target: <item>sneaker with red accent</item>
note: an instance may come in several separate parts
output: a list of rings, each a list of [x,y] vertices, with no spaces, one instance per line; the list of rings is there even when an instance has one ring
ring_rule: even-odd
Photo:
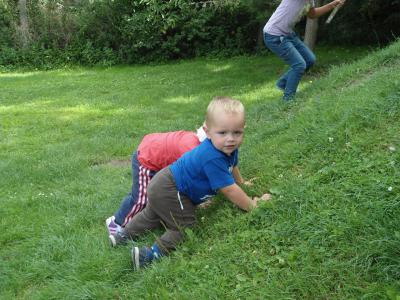
[[[106,225],[109,235],[114,235],[122,230],[122,227],[115,222],[115,218],[116,217],[112,216],[106,219]]]

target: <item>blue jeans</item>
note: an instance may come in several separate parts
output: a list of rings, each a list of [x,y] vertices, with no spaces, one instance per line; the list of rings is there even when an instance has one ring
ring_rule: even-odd
[[[147,184],[156,173],[155,171],[147,170],[144,175],[140,170],[141,166],[137,158],[137,151],[135,151],[132,156],[131,162],[132,168],[132,188],[130,193],[125,197],[120,206],[118,210],[115,214],[115,222],[119,225],[123,226],[136,214],[142,210],[146,206],[147,202],[147,192],[146,188]]]
[[[284,91],[283,100],[289,100],[294,97],[302,75],[315,63],[316,59],[314,54],[298,37],[295,33],[284,36],[277,36],[264,33],[264,42],[267,47],[287,64],[290,66],[289,70],[279,78],[276,84],[278,88]]]

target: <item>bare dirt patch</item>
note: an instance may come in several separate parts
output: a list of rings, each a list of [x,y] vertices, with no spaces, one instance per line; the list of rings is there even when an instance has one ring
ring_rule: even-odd
[[[131,163],[130,160],[111,160],[111,161],[104,163],[104,165],[114,167],[129,167]]]

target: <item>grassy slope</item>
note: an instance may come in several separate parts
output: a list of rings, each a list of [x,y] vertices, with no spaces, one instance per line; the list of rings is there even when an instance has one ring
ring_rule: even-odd
[[[400,233],[399,229],[400,149],[399,133],[400,97],[400,43],[349,65],[334,67],[327,76],[310,84],[312,76],[305,79],[299,100],[288,107],[277,102],[278,93],[273,88],[276,70],[283,66],[273,58],[241,58],[224,61],[198,61],[162,66],[91,70],[81,69],[62,71],[1,75],[0,111],[1,123],[0,165],[1,179],[0,298],[46,299],[51,298],[162,298],[191,299],[217,298],[234,299],[336,299],[359,298],[372,299],[393,298],[400,293]],[[199,212],[199,226],[188,232],[187,242],[174,254],[143,272],[131,273],[129,262],[129,246],[110,250],[105,235],[104,220],[117,206],[129,187],[129,168],[117,168],[104,163],[115,158],[126,159],[144,133],[180,128],[191,129],[200,123],[207,103],[213,95],[229,94],[243,100],[248,109],[247,136],[241,152],[241,169],[246,178],[257,177],[255,186],[247,189],[250,194],[258,194],[268,189],[275,194],[274,201],[249,214],[243,213],[226,201],[217,201],[210,207]],[[333,54],[325,51],[318,57],[327,65]],[[152,234],[142,240],[152,242]]]

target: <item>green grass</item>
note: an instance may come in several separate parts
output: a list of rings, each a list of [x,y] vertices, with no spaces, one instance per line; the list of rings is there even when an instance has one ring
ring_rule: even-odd
[[[400,293],[400,42],[370,55],[359,49],[320,49],[317,53],[320,62],[303,80],[297,102],[289,105],[282,104],[273,83],[284,67],[275,56],[241,57],[223,60],[202,59],[162,65],[86,69],[80,68],[42,72],[4,72],[0,74],[0,202],[1,225],[0,246],[0,299],[333,299],[399,299]],[[240,168],[245,178],[258,177],[254,186],[245,188],[250,195],[257,195],[270,190],[275,199],[250,213],[242,212],[220,196],[211,207],[198,211],[199,224],[187,233],[187,240],[176,252],[145,270],[135,273],[131,271],[129,246],[111,249],[108,243],[104,222],[117,208],[130,187],[130,167],[110,164],[114,160],[128,160],[144,133],[183,129],[192,130],[202,123],[207,103],[215,95],[228,95],[242,100],[247,109],[246,137],[240,153]],[[147,234],[140,242],[150,243],[155,235]]]

